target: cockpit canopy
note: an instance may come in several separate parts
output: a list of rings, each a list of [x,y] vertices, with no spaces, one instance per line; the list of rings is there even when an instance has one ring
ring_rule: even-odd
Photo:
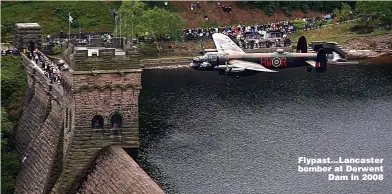
[[[200,62],[200,58],[198,57],[194,57],[193,60],[193,62]]]
[[[285,51],[282,49],[277,49],[276,52],[280,54],[283,54]]]

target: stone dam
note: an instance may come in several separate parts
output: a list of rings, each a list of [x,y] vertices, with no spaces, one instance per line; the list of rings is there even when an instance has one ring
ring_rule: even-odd
[[[141,68],[138,53],[129,49],[124,44],[121,48],[110,45],[104,45],[97,40],[97,44],[90,47],[73,45],[70,41],[64,46],[63,57],[65,65],[61,70],[61,84],[51,83],[38,64],[23,53],[20,60],[28,75],[28,85],[23,112],[15,135],[17,150],[22,157],[22,167],[17,179],[15,193],[143,193],[164,193],[160,187],[143,171],[133,159],[137,157],[137,152],[139,145],[138,100],[141,87]],[[14,44],[21,50],[28,48],[41,48],[41,27],[36,23],[20,23],[16,25]]]

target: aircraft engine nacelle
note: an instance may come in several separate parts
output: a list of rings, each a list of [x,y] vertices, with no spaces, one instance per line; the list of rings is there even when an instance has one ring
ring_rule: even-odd
[[[203,49],[198,52],[203,55],[206,53],[211,52],[218,52],[218,50],[216,49]]]

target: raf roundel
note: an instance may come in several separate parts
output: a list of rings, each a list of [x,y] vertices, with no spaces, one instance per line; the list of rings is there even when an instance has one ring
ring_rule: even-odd
[[[280,58],[275,57],[275,58],[272,59],[272,65],[275,67],[279,67],[281,65],[281,61]]]

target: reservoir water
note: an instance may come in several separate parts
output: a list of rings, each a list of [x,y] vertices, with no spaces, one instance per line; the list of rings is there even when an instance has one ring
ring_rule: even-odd
[[[186,68],[167,70],[147,70],[143,72],[142,89],[140,97],[140,122],[141,148],[139,154],[139,162],[144,169],[167,193],[195,194],[300,193],[391,193],[392,186],[392,65],[330,66],[325,74],[307,73],[305,68],[284,69],[277,73],[261,73],[253,76],[238,79],[221,76],[216,72],[201,72]],[[329,157],[334,160],[340,158],[383,158],[383,164],[349,164],[353,166],[384,166],[383,181],[362,181],[361,175],[359,181],[329,181],[327,172],[298,173],[298,157],[321,158]],[[322,167],[346,166],[344,164],[318,164]],[[332,173],[340,175],[363,174],[347,172]]]

